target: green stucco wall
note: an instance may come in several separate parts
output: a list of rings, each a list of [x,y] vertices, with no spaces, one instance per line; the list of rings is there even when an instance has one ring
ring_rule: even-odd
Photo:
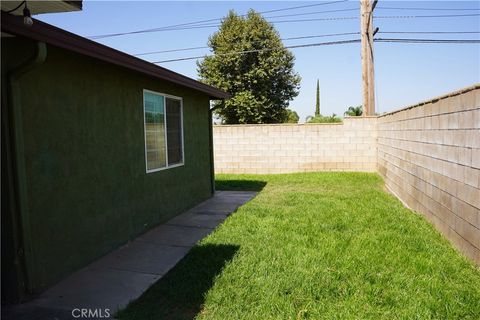
[[[30,286],[38,292],[136,236],[211,196],[212,191],[209,132],[209,97],[205,94],[51,46],[47,46],[47,57],[44,63],[23,76],[20,81],[26,167],[28,210],[34,261],[27,266],[31,273]],[[185,165],[147,174],[145,166],[143,104],[143,89],[179,96],[183,99]],[[33,44],[14,39],[2,39],[2,68],[8,68],[25,58],[25,52],[34,55]]]

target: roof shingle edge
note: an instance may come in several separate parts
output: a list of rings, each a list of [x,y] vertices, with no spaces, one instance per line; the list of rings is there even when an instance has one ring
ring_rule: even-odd
[[[135,71],[160,79],[172,82],[207,94],[213,99],[226,99],[230,97],[228,93],[219,89],[154,64],[135,57],[120,51],[98,43],[75,34],[35,19],[33,25],[29,27],[24,25],[22,17],[10,15],[2,12],[1,17],[1,30],[4,32],[42,42],[91,57]]]

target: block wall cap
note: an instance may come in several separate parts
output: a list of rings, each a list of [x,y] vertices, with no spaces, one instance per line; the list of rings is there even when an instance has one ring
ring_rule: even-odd
[[[404,111],[421,106],[425,105],[426,104],[435,103],[441,100],[456,96],[472,91],[480,89],[480,83],[477,83],[477,84],[454,91],[447,94],[443,95],[427,100],[406,107],[393,111],[385,113],[379,116],[379,118],[387,116]]]

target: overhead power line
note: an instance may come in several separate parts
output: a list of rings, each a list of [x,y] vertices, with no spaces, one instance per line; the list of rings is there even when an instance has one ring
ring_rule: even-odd
[[[378,34],[480,34],[480,31],[379,31]],[[135,54],[131,55],[138,56],[142,56],[156,54],[176,52],[197,50],[202,49],[207,49],[211,47],[207,46],[197,46],[195,47],[180,48],[174,49],[169,49],[156,51],[152,51]],[[360,32],[349,32],[345,33],[326,34],[314,35],[300,36],[294,37],[290,37],[279,39],[283,41],[306,39],[328,37],[339,36],[353,35],[360,34]]]
[[[353,8],[351,9],[344,9],[330,10],[318,11],[303,13],[291,14],[285,15],[281,15],[264,17],[265,19],[278,18],[284,17],[301,16],[319,14],[328,13],[343,12],[354,11],[358,11],[358,8]]]
[[[338,0],[340,1],[335,1],[319,3],[315,4],[307,5],[292,7],[277,9],[266,11],[258,12],[261,13],[268,13],[284,11],[299,9],[304,8],[317,6],[321,6],[331,4],[346,2],[348,2],[348,0]]]
[[[333,10],[317,11],[304,13],[292,14],[283,15],[269,16],[264,17],[264,19],[282,18],[285,17],[303,16],[310,15],[328,13],[340,12],[353,11],[358,11],[357,7],[352,9],[345,9]],[[165,27],[152,29],[147,30],[150,32],[163,31],[179,30],[200,28],[209,27],[218,27],[221,25],[217,24],[208,23],[204,22],[206,23],[199,23],[181,27],[169,28]],[[222,20],[220,19],[214,19],[217,20]]]
[[[469,17],[480,16],[480,14],[451,14],[449,15],[408,15],[388,16],[374,16],[374,18],[379,19],[377,18],[384,19],[399,19],[420,18],[441,18],[462,17]]]
[[[231,52],[225,53],[218,53],[214,55],[224,56],[233,55],[252,53],[259,52],[263,52],[279,50],[287,49],[300,48],[310,47],[323,46],[335,45],[344,44],[357,43],[361,41],[358,39],[351,39],[353,40],[334,41],[330,42],[314,43],[298,45],[286,46],[282,48],[268,48],[251,50]],[[158,61],[152,62],[156,64],[161,63],[198,59],[208,57],[213,55],[204,55],[202,56],[190,57]]]
[[[480,34],[480,31],[381,31],[378,33],[391,34]]]
[[[347,33],[323,34],[319,35],[311,35],[307,36],[291,37],[279,39],[282,41],[293,40],[316,38],[326,37],[341,36],[352,35],[359,34],[359,32],[349,32]],[[197,46],[199,47],[182,48],[157,51],[153,51],[136,54],[132,54],[135,56],[141,56],[161,53],[165,53],[183,51],[187,51],[200,49],[204,49],[211,48],[208,46]]]
[[[263,52],[287,49],[291,49],[311,47],[336,45],[345,44],[358,43],[362,40],[358,39],[352,39],[350,40],[336,41],[306,44],[286,46],[282,48],[267,48],[251,50],[229,52],[225,53],[220,53],[214,54],[218,56],[238,55],[259,52]],[[423,43],[427,44],[429,43],[433,44],[437,43],[441,44],[442,43],[446,44],[450,43],[461,44],[473,44],[480,43],[480,39],[429,39],[407,38],[375,38],[374,41],[376,42],[409,43]],[[201,59],[207,57],[214,56],[212,55],[204,55],[200,56],[196,56],[165,60],[150,62],[156,64],[181,61]]]
[[[375,8],[377,9],[388,10],[411,10],[416,11],[414,10],[421,11],[480,11],[480,8],[453,8],[422,8],[416,7],[418,8],[412,7],[387,7],[379,6]]]
[[[137,34],[154,32],[167,31],[188,30],[192,29],[209,28],[217,28],[221,25],[217,24],[206,24],[202,25],[196,25],[180,27],[171,28],[163,27],[165,28],[147,29],[121,33],[102,35],[90,37],[92,39],[100,39],[117,36]],[[439,18],[449,18],[472,17],[480,16],[480,14],[451,14],[449,15],[407,15],[385,16],[374,16],[375,19],[406,19]],[[350,16],[348,17],[329,17],[323,18],[301,19],[286,20],[270,21],[269,22],[274,24],[281,23],[310,22],[319,21],[331,21],[352,20],[356,20],[360,18],[356,16]]]
[[[207,22],[220,21],[224,18],[216,18],[196,21],[179,24],[171,25],[158,28],[147,29],[121,33],[109,34],[89,37],[97,39],[116,36],[139,33],[160,31],[164,29],[168,30],[172,28],[196,25]],[[408,10],[431,11],[480,11],[480,9],[470,8],[426,8],[404,7],[383,7],[383,6],[376,9],[395,10]],[[345,2],[349,0],[342,0],[340,1],[334,1],[309,5],[290,7],[266,11],[258,12],[261,14],[285,11],[314,7]],[[310,13],[295,14],[291,15],[291,16],[330,12],[351,11],[358,10],[358,8],[354,8],[352,9],[343,9],[320,12]],[[246,16],[246,14],[243,14],[239,16]],[[282,17],[280,16],[274,16],[277,17]]]
[[[221,21],[226,17],[221,17],[223,18],[219,18],[197,21],[198,22],[193,22],[163,27],[150,29],[146,29],[149,31],[156,32],[154,31],[168,30],[172,29],[176,30],[176,27],[209,27],[218,26],[220,25],[211,23],[215,21]],[[350,9],[344,9],[330,10],[316,11],[303,13],[269,16],[263,18],[267,19],[278,18],[289,17],[310,15],[327,13],[331,13],[353,11],[358,11],[358,8],[352,8]],[[330,4],[348,1],[348,0],[343,1],[336,1],[332,2],[313,5],[304,6],[288,8],[268,11],[258,12],[260,14],[269,13],[277,11],[281,11],[299,8]],[[247,16],[247,14],[242,14],[241,17]]]
[[[469,17],[480,16],[480,14],[453,14],[451,15],[407,15],[385,16],[374,16],[375,19],[406,19],[427,18],[450,18]],[[300,22],[324,21],[337,20],[355,20],[360,18],[356,16],[351,17],[337,17],[321,18],[303,19],[289,20],[271,21],[268,22],[272,23],[277,23]]]
[[[469,17],[480,16],[480,14],[453,14],[451,15],[407,15],[385,16],[374,16],[375,19],[406,19],[427,18],[450,18]],[[331,17],[323,18],[301,19],[288,20],[268,21],[273,24],[280,23],[303,22],[324,21],[347,20],[357,20],[360,18],[356,16],[352,16],[348,17]]]
[[[374,41],[379,42],[389,42],[410,43],[457,43],[462,44],[460,43],[467,44],[476,43],[480,43],[480,39],[426,39],[396,38],[376,38],[378,39],[374,39]]]
[[[137,56],[142,56],[156,54],[173,52],[186,51],[196,50],[201,49],[205,49],[210,47],[208,46],[199,46],[197,47],[182,48],[176,49],[172,49],[156,51],[145,52],[136,54],[132,54],[132,55]]]
[[[358,32],[349,32],[345,33],[328,34],[314,35],[302,36],[294,37],[290,37],[279,39],[283,41],[288,40],[308,39],[311,38],[327,37],[336,36],[341,36],[350,35],[361,34]]]
[[[224,17],[220,18],[216,18],[196,21],[185,23],[172,25],[156,28],[146,29],[127,32],[99,35],[86,37],[92,39],[99,39],[119,36],[133,34],[142,33],[155,32],[163,30],[170,30],[173,28],[190,26],[194,26],[199,24],[208,22],[221,21]],[[349,0],[340,0],[336,1],[326,2],[308,5],[290,7],[259,12],[257,12],[261,14],[277,12],[293,10],[312,7],[321,6],[332,4],[347,2]],[[241,14],[242,18],[248,14]],[[178,30],[184,30],[183,28]]]

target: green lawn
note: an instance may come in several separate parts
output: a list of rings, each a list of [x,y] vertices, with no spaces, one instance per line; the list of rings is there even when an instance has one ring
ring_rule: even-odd
[[[384,191],[382,179],[377,174],[357,173],[310,173],[277,175],[217,175],[217,189],[240,189],[261,190],[257,197],[234,213],[214,232],[202,241],[174,268],[139,299],[118,314],[120,319],[289,319],[480,319],[480,270],[458,253],[423,217],[404,208],[400,202]]]

